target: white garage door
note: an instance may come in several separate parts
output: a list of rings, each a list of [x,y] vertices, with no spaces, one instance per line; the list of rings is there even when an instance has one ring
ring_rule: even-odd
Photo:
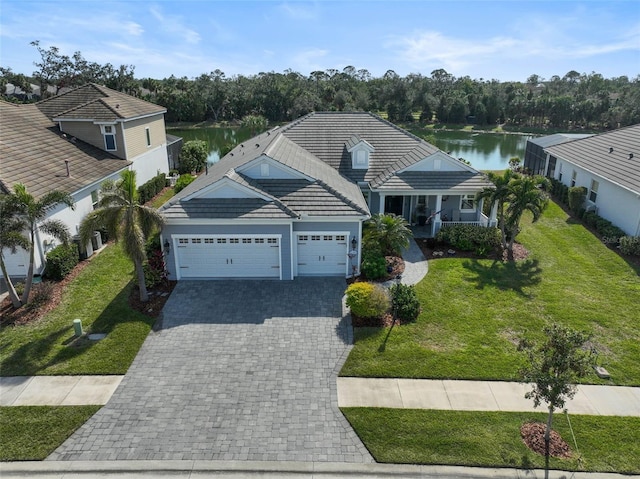
[[[348,252],[347,245],[348,235],[344,234],[326,233],[297,234],[297,254],[298,276],[316,275],[318,276],[347,275],[347,266]]]
[[[177,252],[178,270],[180,278],[280,278],[280,236],[245,235],[213,236],[179,236],[173,237]]]

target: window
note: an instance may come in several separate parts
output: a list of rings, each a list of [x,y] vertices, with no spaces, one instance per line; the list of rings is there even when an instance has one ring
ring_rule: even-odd
[[[98,208],[98,203],[100,198],[99,194],[99,190],[94,190],[91,192],[92,206],[94,210]]]
[[[441,168],[441,159],[434,159],[434,170],[440,170]]]
[[[212,238],[205,238],[204,241],[205,244],[212,244],[214,243],[214,239]]]
[[[267,244],[277,244],[278,241],[277,238],[268,238],[267,242],[269,243]]]
[[[599,182],[595,180],[592,180],[589,195],[589,200],[594,203],[596,202],[599,184]]]
[[[460,209],[464,211],[475,211],[476,208],[475,203],[475,195],[463,195],[461,198],[461,207]]]
[[[311,238],[312,241],[320,241],[321,237],[320,235],[312,235]]]
[[[574,187],[576,183],[577,173],[574,169],[572,172],[571,182],[570,186],[573,187]]]
[[[244,244],[248,244],[252,243],[252,239],[250,238],[242,238],[242,243]]]
[[[337,235],[336,237],[336,241],[345,241],[346,239],[347,238],[343,235]]]
[[[189,243],[189,239],[185,238],[179,238],[178,240],[179,244],[187,244]]]
[[[116,140],[115,133],[115,129],[113,125],[102,125],[101,127],[104,139],[105,145],[105,149],[108,151],[113,151],[117,150]]]
[[[229,241],[230,244],[238,244],[239,242],[239,238],[230,238]]]
[[[265,241],[264,238],[255,238],[254,241],[257,244],[264,244]]]
[[[202,243],[202,239],[200,238],[192,238],[191,241],[192,244],[200,244]]]
[[[145,128],[146,137],[147,147],[151,146],[150,128],[148,127]]]
[[[562,182],[562,163],[559,163],[559,168],[558,181]]]
[[[326,235],[323,237],[324,241],[329,241],[333,240],[333,236],[329,235]]]
[[[267,163],[262,163],[260,166],[260,173],[262,177],[269,177],[270,172],[269,171],[269,164]]]
[[[226,244],[227,241],[226,238],[217,238],[217,243],[220,244]]]
[[[356,151],[356,164],[359,165],[365,165],[367,161],[367,152],[363,150],[360,150]]]

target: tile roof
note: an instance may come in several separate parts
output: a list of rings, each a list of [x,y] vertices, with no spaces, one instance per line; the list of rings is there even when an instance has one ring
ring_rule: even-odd
[[[557,145],[563,143],[574,140],[579,139],[586,138],[594,135],[591,134],[576,134],[559,133],[551,135],[536,138],[532,138],[527,141],[544,148]]]
[[[94,83],[90,83],[56,96],[41,101],[36,104],[41,111],[50,119],[71,120],[89,119],[96,121],[113,121],[130,119],[155,114],[162,114],[167,111],[164,107],[148,102]]]
[[[23,183],[31,194],[37,198],[55,189],[73,193],[84,187],[101,180],[127,167],[131,162],[117,158],[109,153],[78,140],[73,142],[66,138],[50,120],[33,104],[16,104],[0,101],[0,183],[5,191],[11,191],[14,184]],[[66,168],[64,160],[68,160],[71,177],[66,177]]]
[[[475,192],[483,188],[494,185],[482,174],[465,171],[421,172],[409,171],[392,175],[382,184],[377,188],[381,190],[451,190],[463,192],[466,191]]]
[[[546,148],[545,151],[552,155],[565,160],[592,173],[608,180],[634,192],[640,195],[640,124],[635,125],[581,139],[575,140]]]
[[[162,210],[163,216],[169,219],[204,219],[212,217],[226,219],[290,219],[292,216],[280,208],[276,202],[268,202],[262,199],[256,198],[241,199],[237,198],[203,199],[196,198],[188,201],[179,202],[169,205]]]

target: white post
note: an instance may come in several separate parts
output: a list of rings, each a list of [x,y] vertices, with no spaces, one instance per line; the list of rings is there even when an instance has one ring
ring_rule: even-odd
[[[381,193],[380,192],[379,207],[379,212],[380,214],[384,214],[385,210],[385,195]]]
[[[440,226],[441,222],[440,211],[442,207],[442,196],[441,194],[437,194],[436,199],[436,209],[435,207],[436,213],[434,219],[432,223],[432,236],[436,236],[435,235]]]

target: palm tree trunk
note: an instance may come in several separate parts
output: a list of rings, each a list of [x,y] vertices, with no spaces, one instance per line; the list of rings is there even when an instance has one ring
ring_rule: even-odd
[[[32,285],[35,257],[35,226],[32,226],[30,238],[31,240],[29,255],[29,265],[26,279],[25,280],[25,288],[22,297],[21,301],[23,305],[27,304],[31,289]]]
[[[140,295],[140,302],[147,302],[149,299],[148,292],[146,287],[145,280],[144,269],[141,261],[135,259],[135,268],[138,280],[139,291]]]
[[[0,268],[5,279],[7,285],[8,293],[14,309],[18,308],[22,305],[21,301],[9,276],[4,261],[0,257]]]

